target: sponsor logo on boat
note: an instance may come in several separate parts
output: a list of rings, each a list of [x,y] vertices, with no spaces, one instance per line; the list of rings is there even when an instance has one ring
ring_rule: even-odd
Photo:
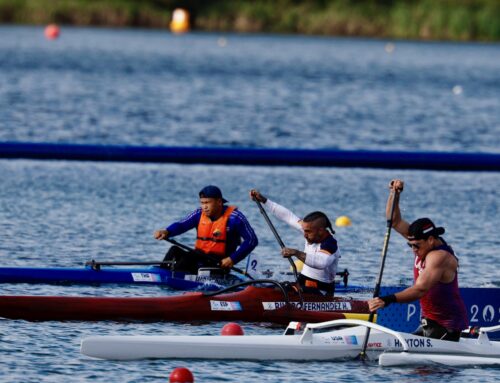
[[[424,339],[410,338],[406,339],[405,337],[406,342],[407,342],[409,347],[414,348],[431,348],[433,347],[431,339]],[[395,347],[402,347],[402,346],[398,339],[395,339],[394,343]]]
[[[157,282],[161,282],[161,277],[159,274],[153,273],[131,273],[134,282],[148,282],[152,283]]]
[[[302,309],[309,311],[351,311],[352,307],[350,302],[304,302]],[[285,306],[287,304],[284,302],[262,302],[264,310],[275,310]],[[295,308],[299,308],[299,302],[290,302]]]
[[[241,302],[229,301],[212,301],[211,299],[210,303],[212,312],[213,311],[242,311],[242,307],[240,303]]]
[[[346,344],[353,345],[358,345],[357,337],[353,335],[349,336],[344,336],[344,340]]]
[[[383,346],[382,342],[370,342],[372,343],[368,343],[367,347],[370,348],[382,348]]]
[[[330,340],[324,343],[335,344],[345,344],[345,342],[342,336],[330,336]]]

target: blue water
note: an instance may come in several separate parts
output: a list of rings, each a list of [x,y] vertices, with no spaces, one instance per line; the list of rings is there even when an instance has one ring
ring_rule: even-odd
[[[176,36],[160,31],[63,28],[59,41],[45,41],[41,27],[0,27],[0,141],[22,141],[149,145],[366,149],[500,152],[500,45],[396,42],[392,54],[385,51],[388,41],[279,36],[195,34]],[[350,269],[352,283],[375,283],[385,228],[384,210],[388,181],[397,176],[408,182],[402,197],[403,215],[410,220],[426,215],[447,229],[445,237],[459,253],[461,286],[500,286],[499,255],[500,174],[496,173],[402,171],[362,169],[261,167],[106,163],[53,161],[1,160],[0,165],[0,257],[7,266],[77,266],[90,259],[117,261],[159,260],[168,247],[153,240],[151,232],[183,216],[197,205],[197,191],[210,182],[220,185],[226,198],[241,208],[259,235],[260,245],[255,252],[261,270],[288,271],[288,263],[279,257],[279,248],[255,205],[246,196],[253,186],[301,215],[320,208],[333,218],[348,214],[354,226],[336,229],[342,252],[341,267]],[[0,382],[165,382],[174,366],[189,365],[197,381],[212,382],[331,382],[335,381],[422,382],[450,379],[457,382],[496,382],[499,369],[384,369],[370,363],[278,363],[190,361],[140,361],[123,363],[91,360],[78,354],[80,338],[93,334],[218,334],[223,323],[193,324],[158,323],[154,324],[29,322],[0,320]],[[2,294],[151,296],[176,294],[166,288],[152,287],[33,286],[24,285],[0,285]],[[402,238],[394,234],[390,242],[384,282],[394,284],[411,277],[412,257]],[[287,246],[300,247],[303,239],[284,225],[275,223]],[[282,330],[258,324],[244,324],[247,334],[273,334]],[[193,235],[186,234],[180,239],[190,244]]]

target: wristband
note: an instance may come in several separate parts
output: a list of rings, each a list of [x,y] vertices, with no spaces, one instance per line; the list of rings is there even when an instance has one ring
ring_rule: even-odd
[[[385,303],[385,307],[387,307],[392,303],[397,303],[396,295],[392,294],[390,295],[379,297]]]

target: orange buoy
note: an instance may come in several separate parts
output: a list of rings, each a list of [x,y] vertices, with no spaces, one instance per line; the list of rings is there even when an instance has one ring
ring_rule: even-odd
[[[60,34],[60,28],[55,24],[51,24],[47,25],[44,31],[45,37],[50,40],[53,40],[58,38]]]
[[[190,370],[184,367],[178,367],[173,370],[170,375],[169,380],[170,383],[193,383],[194,381],[194,377]]]
[[[239,324],[230,322],[225,325],[224,325],[221,331],[221,335],[226,336],[239,336],[244,335],[244,332],[242,328]]]
[[[170,25],[170,30],[174,33],[183,33],[188,32],[190,28],[189,21],[189,13],[185,9],[181,9],[180,8],[173,10],[172,19]]]

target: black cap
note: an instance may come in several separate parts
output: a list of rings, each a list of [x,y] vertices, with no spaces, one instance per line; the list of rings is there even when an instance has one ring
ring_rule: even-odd
[[[445,229],[442,227],[436,227],[432,221],[428,218],[420,218],[415,221],[409,226],[408,239],[413,240],[427,239],[431,236],[436,237],[436,238],[445,233]]]
[[[223,203],[229,202],[227,200],[222,197],[222,193],[220,189],[216,186],[212,185],[208,185],[203,188],[199,193],[199,197],[202,198],[218,198],[222,199]]]

